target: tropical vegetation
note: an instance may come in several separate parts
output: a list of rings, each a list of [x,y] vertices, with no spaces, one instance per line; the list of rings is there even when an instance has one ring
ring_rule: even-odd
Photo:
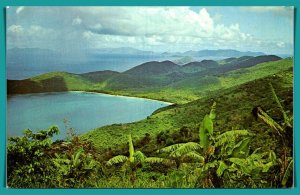
[[[55,126],[35,132],[27,129],[21,137],[8,137],[7,152],[7,183],[9,187],[18,188],[144,188],[280,188],[293,186],[294,159],[293,154],[293,58],[280,59],[276,56],[247,57],[225,59],[221,61],[209,61],[190,63],[180,66],[170,61],[145,63],[123,73],[111,72],[98,72],[81,75],[68,73],[49,73],[25,80],[8,82],[9,94],[51,91],[64,91],[75,90],[92,91],[151,98],[172,102],[175,104],[157,110],[151,115],[141,121],[123,124],[114,124],[94,129],[82,135],[75,135],[70,127],[70,133],[65,140],[54,140],[53,136],[59,133],[59,129]],[[53,84],[51,89],[49,83]]]

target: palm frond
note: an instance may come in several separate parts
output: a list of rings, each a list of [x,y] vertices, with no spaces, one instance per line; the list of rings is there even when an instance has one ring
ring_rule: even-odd
[[[200,126],[199,133],[200,144],[204,149],[208,149],[207,148],[209,144],[209,135],[212,135],[213,133],[213,120],[208,116],[210,115],[205,115],[205,116]]]
[[[163,152],[168,153],[169,153],[177,149],[187,143],[178,143],[180,144],[176,144],[169,146],[165,147],[157,151],[157,152],[161,153],[165,153]]]
[[[132,140],[131,134],[128,135],[129,149],[129,160],[131,163],[134,162],[134,148]]]
[[[269,83],[272,93],[273,96],[281,111],[282,112],[285,123],[287,126],[292,127],[291,122],[291,118],[287,116],[287,115],[281,104],[279,99],[278,96],[277,96],[272,84],[270,83]]]
[[[281,183],[283,187],[284,186],[285,187],[290,175],[293,171],[292,172],[293,168],[293,158],[289,163],[286,169]]]
[[[112,166],[112,165],[126,162],[128,159],[128,157],[121,155],[117,155],[119,156],[116,156],[110,159],[107,163],[108,166]]]
[[[143,162],[146,158],[146,156],[140,151],[136,151],[134,154],[134,158],[136,161]]]
[[[217,136],[215,140],[216,141],[215,144],[216,148],[218,146],[224,145],[226,143],[230,142],[234,142],[236,139],[237,138],[241,136],[250,136],[254,135],[247,130],[230,130],[232,131],[228,131],[222,134]]]
[[[284,133],[284,129],[275,121],[265,112],[263,111],[261,107],[258,107],[257,112],[257,116],[261,119],[268,125],[272,128],[276,130],[277,131],[280,136],[283,131]]]
[[[216,111],[216,102],[214,102],[211,108],[210,114],[209,115],[210,119],[214,120],[216,116],[215,109]]]
[[[248,156],[249,154],[250,149],[249,145],[250,141],[250,138],[246,138],[241,141],[236,145],[235,146],[233,150],[232,155],[233,157],[244,158]]]
[[[192,151],[182,156],[182,158],[183,160],[187,158],[190,158],[194,160],[195,162],[204,163],[205,159],[205,158],[198,153],[194,151]]]
[[[219,161],[219,166],[216,172],[219,177],[222,176],[223,172],[229,167],[222,161]]]
[[[159,164],[171,165],[175,164],[175,161],[173,160],[163,158],[155,157],[149,157],[145,159],[146,164],[147,163],[154,164],[158,163]]]
[[[260,160],[269,155],[269,153],[268,152],[256,153],[253,152],[248,158],[252,160]]]
[[[271,150],[269,153],[268,160],[274,163],[276,163],[277,159],[275,152]]]
[[[79,165],[80,161],[80,159],[79,159],[84,150],[82,149],[84,148],[81,148],[77,150],[75,155],[72,156],[73,160],[73,166],[75,167]]]
[[[200,144],[193,142],[190,142],[186,143],[181,146],[172,152],[171,152],[170,156],[173,157],[180,157],[192,151],[198,150],[202,148],[201,147]]]

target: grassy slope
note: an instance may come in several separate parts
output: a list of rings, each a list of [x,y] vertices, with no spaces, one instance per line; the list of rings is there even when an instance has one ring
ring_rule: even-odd
[[[113,147],[124,144],[126,140],[124,132],[132,132],[135,140],[141,139],[146,132],[153,136],[159,132],[164,131],[175,131],[180,129],[181,127],[186,126],[193,129],[197,128],[204,114],[208,112],[211,103],[211,99],[215,99],[218,103],[219,125],[221,124],[229,129],[234,128],[244,128],[253,122],[253,120],[247,121],[251,115],[251,110],[258,105],[267,105],[271,110],[272,97],[268,82],[272,82],[279,97],[292,99],[292,59],[288,59],[276,62],[264,63],[244,70],[242,75],[241,71],[233,71],[218,77],[219,82],[215,85],[215,91],[206,97],[196,101],[191,102],[187,104],[179,105],[170,109],[162,109],[162,112],[158,112],[144,120],[133,123],[107,126],[96,129],[83,136],[89,139],[99,149]]]
[[[221,75],[211,76],[212,75],[201,77],[199,77],[196,75],[192,77],[176,83],[172,85],[168,86],[175,89],[185,89],[196,90],[201,91],[201,93],[205,92],[232,87],[249,81],[267,76],[283,70],[286,70],[293,66],[293,60],[290,58],[285,59],[273,62],[262,63],[252,67],[235,70]]]
[[[92,82],[96,82],[96,83],[105,81],[106,80],[112,77],[120,74],[119,72],[107,70],[106,71],[102,71],[90,72],[81,74],[79,75],[91,81]]]
[[[137,89],[121,90],[112,90],[104,88],[104,91],[111,91],[111,93],[120,94],[129,96],[144,97],[177,103],[185,103],[199,99],[214,91],[225,89],[236,86],[257,79],[265,77],[290,68],[293,66],[293,58],[288,58],[282,60],[271,62],[262,63],[248,68],[245,68],[232,71],[219,75],[198,76],[197,74],[195,75],[177,82],[158,88]]]
[[[40,83],[45,80],[51,79],[57,77],[63,78],[64,83],[61,84],[64,84],[66,86],[68,90],[82,90],[89,89],[92,85],[93,87],[94,83],[87,79],[79,75],[69,73],[65,72],[51,72],[42,75],[31,78],[30,80],[35,82]]]

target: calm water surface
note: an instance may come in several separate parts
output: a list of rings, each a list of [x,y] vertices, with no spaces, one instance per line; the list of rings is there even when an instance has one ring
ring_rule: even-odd
[[[65,138],[66,134],[65,120],[67,120],[70,128],[71,127],[80,134],[101,126],[112,124],[134,122],[145,118],[157,109],[168,105],[168,103],[146,99],[117,96],[96,93],[78,92],[62,92],[58,93],[45,93],[9,96],[7,102],[7,135],[12,136],[21,135],[24,129],[38,130],[39,129],[46,129],[52,125],[56,125],[59,127],[61,134],[55,138]]]

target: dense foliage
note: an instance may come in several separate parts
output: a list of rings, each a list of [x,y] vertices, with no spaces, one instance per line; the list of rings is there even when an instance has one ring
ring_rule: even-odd
[[[214,121],[216,117],[216,102],[214,102],[209,114],[205,115],[200,125],[199,132],[199,143],[193,142],[179,143],[162,148],[153,153],[155,157],[147,157],[142,151],[135,151],[131,134],[128,135],[128,156],[120,155],[112,157],[105,162],[103,156],[97,154],[91,145],[75,135],[68,141],[52,142],[51,137],[60,131],[56,127],[52,127],[47,130],[42,130],[36,133],[29,130],[24,130],[24,137],[10,137],[8,147],[8,185],[12,187],[130,187],[172,187],[221,188],[286,187],[292,184],[293,159],[290,152],[286,151],[285,156],[280,157],[272,150],[263,151],[261,147],[254,149],[249,149],[255,135],[247,130],[228,130],[218,134],[214,130]],[[285,149],[291,144],[287,138],[289,133],[287,129],[291,126],[292,119],[288,117],[272,86],[270,84],[275,101],[282,111],[285,122],[280,125],[276,122],[262,110],[257,110],[257,116],[272,128],[275,138],[284,138],[281,144]],[[277,131],[280,126],[281,132]]]
[[[54,126],[46,130],[41,130],[35,133],[28,129],[24,131],[24,135],[20,137],[10,137],[8,141],[7,152],[7,182],[9,187],[29,188],[70,187],[85,187],[87,182],[91,181],[93,177],[98,174],[99,163],[94,160],[96,154],[88,142],[81,141],[79,137],[75,136],[74,135],[70,141],[52,141],[52,136],[59,133],[59,129]]]

